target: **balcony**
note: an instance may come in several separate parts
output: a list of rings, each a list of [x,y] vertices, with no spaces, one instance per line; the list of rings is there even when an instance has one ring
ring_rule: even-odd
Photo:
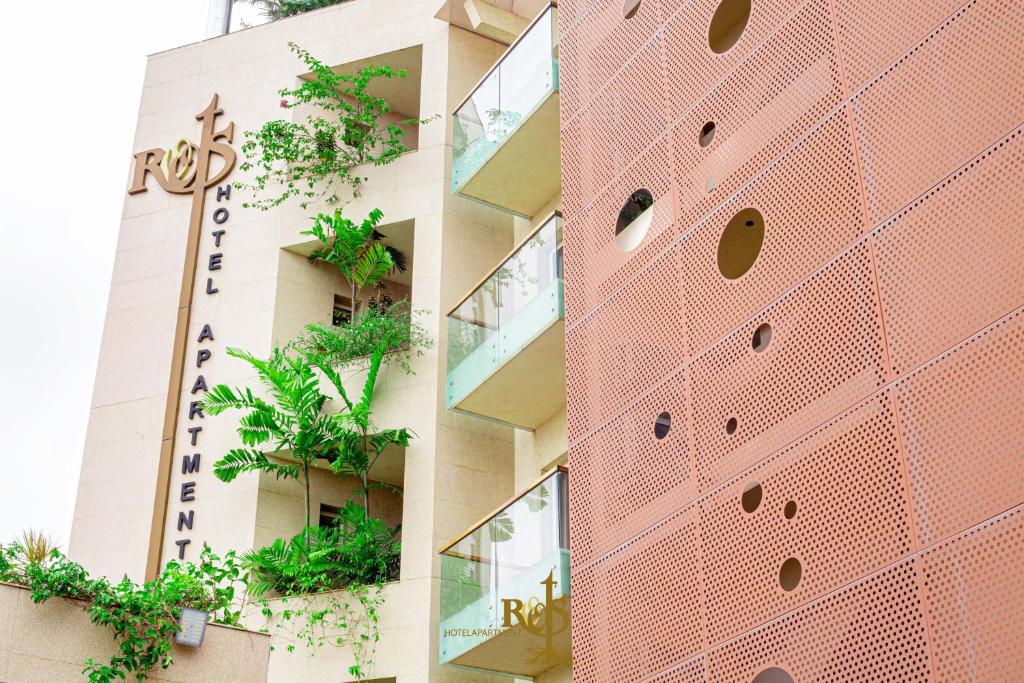
[[[522,677],[533,677],[571,658],[568,521],[568,471],[560,467],[441,550],[440,663]]]
[[[564,310],[562,268],[562,224],[560,214],[554,213],[448,314],[446,407],[525,429],[536,429],[565,404]]]
[[[454,131],[452,173],[452,193],[526,217],[535,215],[560,189],[557,7],[551,4],[540,13],[457,109],[454,115]]]

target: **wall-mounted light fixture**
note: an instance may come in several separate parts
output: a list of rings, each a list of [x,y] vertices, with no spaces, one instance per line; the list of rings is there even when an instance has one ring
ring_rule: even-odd
[[[202,645],[209,616],[209,612],[186,607],[182,608],[179,620],[180,630],[175,636],[175,642],[182,645],[197,647]]]

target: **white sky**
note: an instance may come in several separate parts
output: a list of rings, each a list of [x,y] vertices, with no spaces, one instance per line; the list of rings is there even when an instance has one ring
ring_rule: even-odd
[[[199,40],[205,33],[208,0],[60,0],[48,3],[5,3],[0,28],[0,252],[0,304],[3,308],[0,338],[0,428],[5,439],[0,454],[0,544],[29,527],[44,530],[66,550],[69,534],[119,223],[147,54]]]

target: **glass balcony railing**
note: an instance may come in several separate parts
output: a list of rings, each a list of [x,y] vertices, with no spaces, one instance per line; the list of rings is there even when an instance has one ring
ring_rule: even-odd
[[[452,191],[458,193],[463,187],[530,118],[535,111],[548,101],[550,95],[558,91],[557,6],[551,5],[540,14],[476,87],[454,114],[454,130],[452,176]]]
[[[568,471],[560,467],[441,551],[440,663],[521,676],[534,676],[570,658],[571,640],[569,597]]]
[[[549,380],[554,383],[559,373],[564,374],[564,348],[561,356],[553,355],[540,345],[532,345],[555,323],[564,318],[562,243],[562,220],[560,214],[554,213],[476,288],[448,314],[447,369],[446,403],[448,409],[455,409],[530,428],[536,426],[520,424],[519,418],[492,412],[513,408],[507,395],[496,395],[494,406],[484,394],[473,395],[485,382],[529,347],[533,353],[545,356],[532,359],[530,372],[551,371],[546,377],[536,376],[533,381]]]

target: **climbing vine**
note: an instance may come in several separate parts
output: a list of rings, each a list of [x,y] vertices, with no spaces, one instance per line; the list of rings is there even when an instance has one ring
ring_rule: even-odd
[[[409,149],[403,142],[406,126],[427,123],[430,119],[396,119],[387,101],[370,93],[374,81],[404,78],[407,72],[387,66],[368,66],[351,73],[339,73],[293,42],[288,45],[309,70],[309,76],[296,88],[284,88],[279,91],[281,108],[289,109],[300,107],[309,112],[301,122],[279,119],[266,122],[257,131],[246,131],[242,151],[247,156],[239,168],[256,172],[251,184],[236,183],[237,188],[247,190],[258,198],[243,205],[267,210],[297,196],[303,209],[317,200],[333,203],[340,201],[344,188],[357,197],[366,178],[358,173],[358,167],[367,164],[379,166],[391,163]]]
[[[371,585],[353,583],[339,590],[313,594],[303,594],[272,600],[260,600],[261,612],[266,621],[262,631],[273,635],[272,649],[283,645],[287,652],[294,652],[299,645],[304,646],[311,657],[323,646],[349,647],[353,662],[348,669],[348,675],[357,680],[365,679],[374,663],[374,657],[379,639],[379,612],[384,602],[383,585],[379,582]]]
[[[241,613],[236,597],[235,585],[242,581],[242,570],[234,552],[228,552],[222,559],[205,546],[198,564],[170,561],[156,579],[138,585],[126,577],[114,585],[104,578],[92,578],[80,564],[71,561],[55,549],[42,562],[30,557],[22,545],[14,541],[0,549],[0,580],[22,586],[29,590],[34,603],[43,603],[54,598],[68,599],[86,611],[92,623],[109,627],[119,650],[106,663],[90,657],[84,664],[83,672],[92,683],[104,683],[126,679],[130,675],[143,682],[156,667],[165,669],[172,664],[173,636],[178,632],[181,609],[187,607],[208,611],[214,623],[238,625]]]

